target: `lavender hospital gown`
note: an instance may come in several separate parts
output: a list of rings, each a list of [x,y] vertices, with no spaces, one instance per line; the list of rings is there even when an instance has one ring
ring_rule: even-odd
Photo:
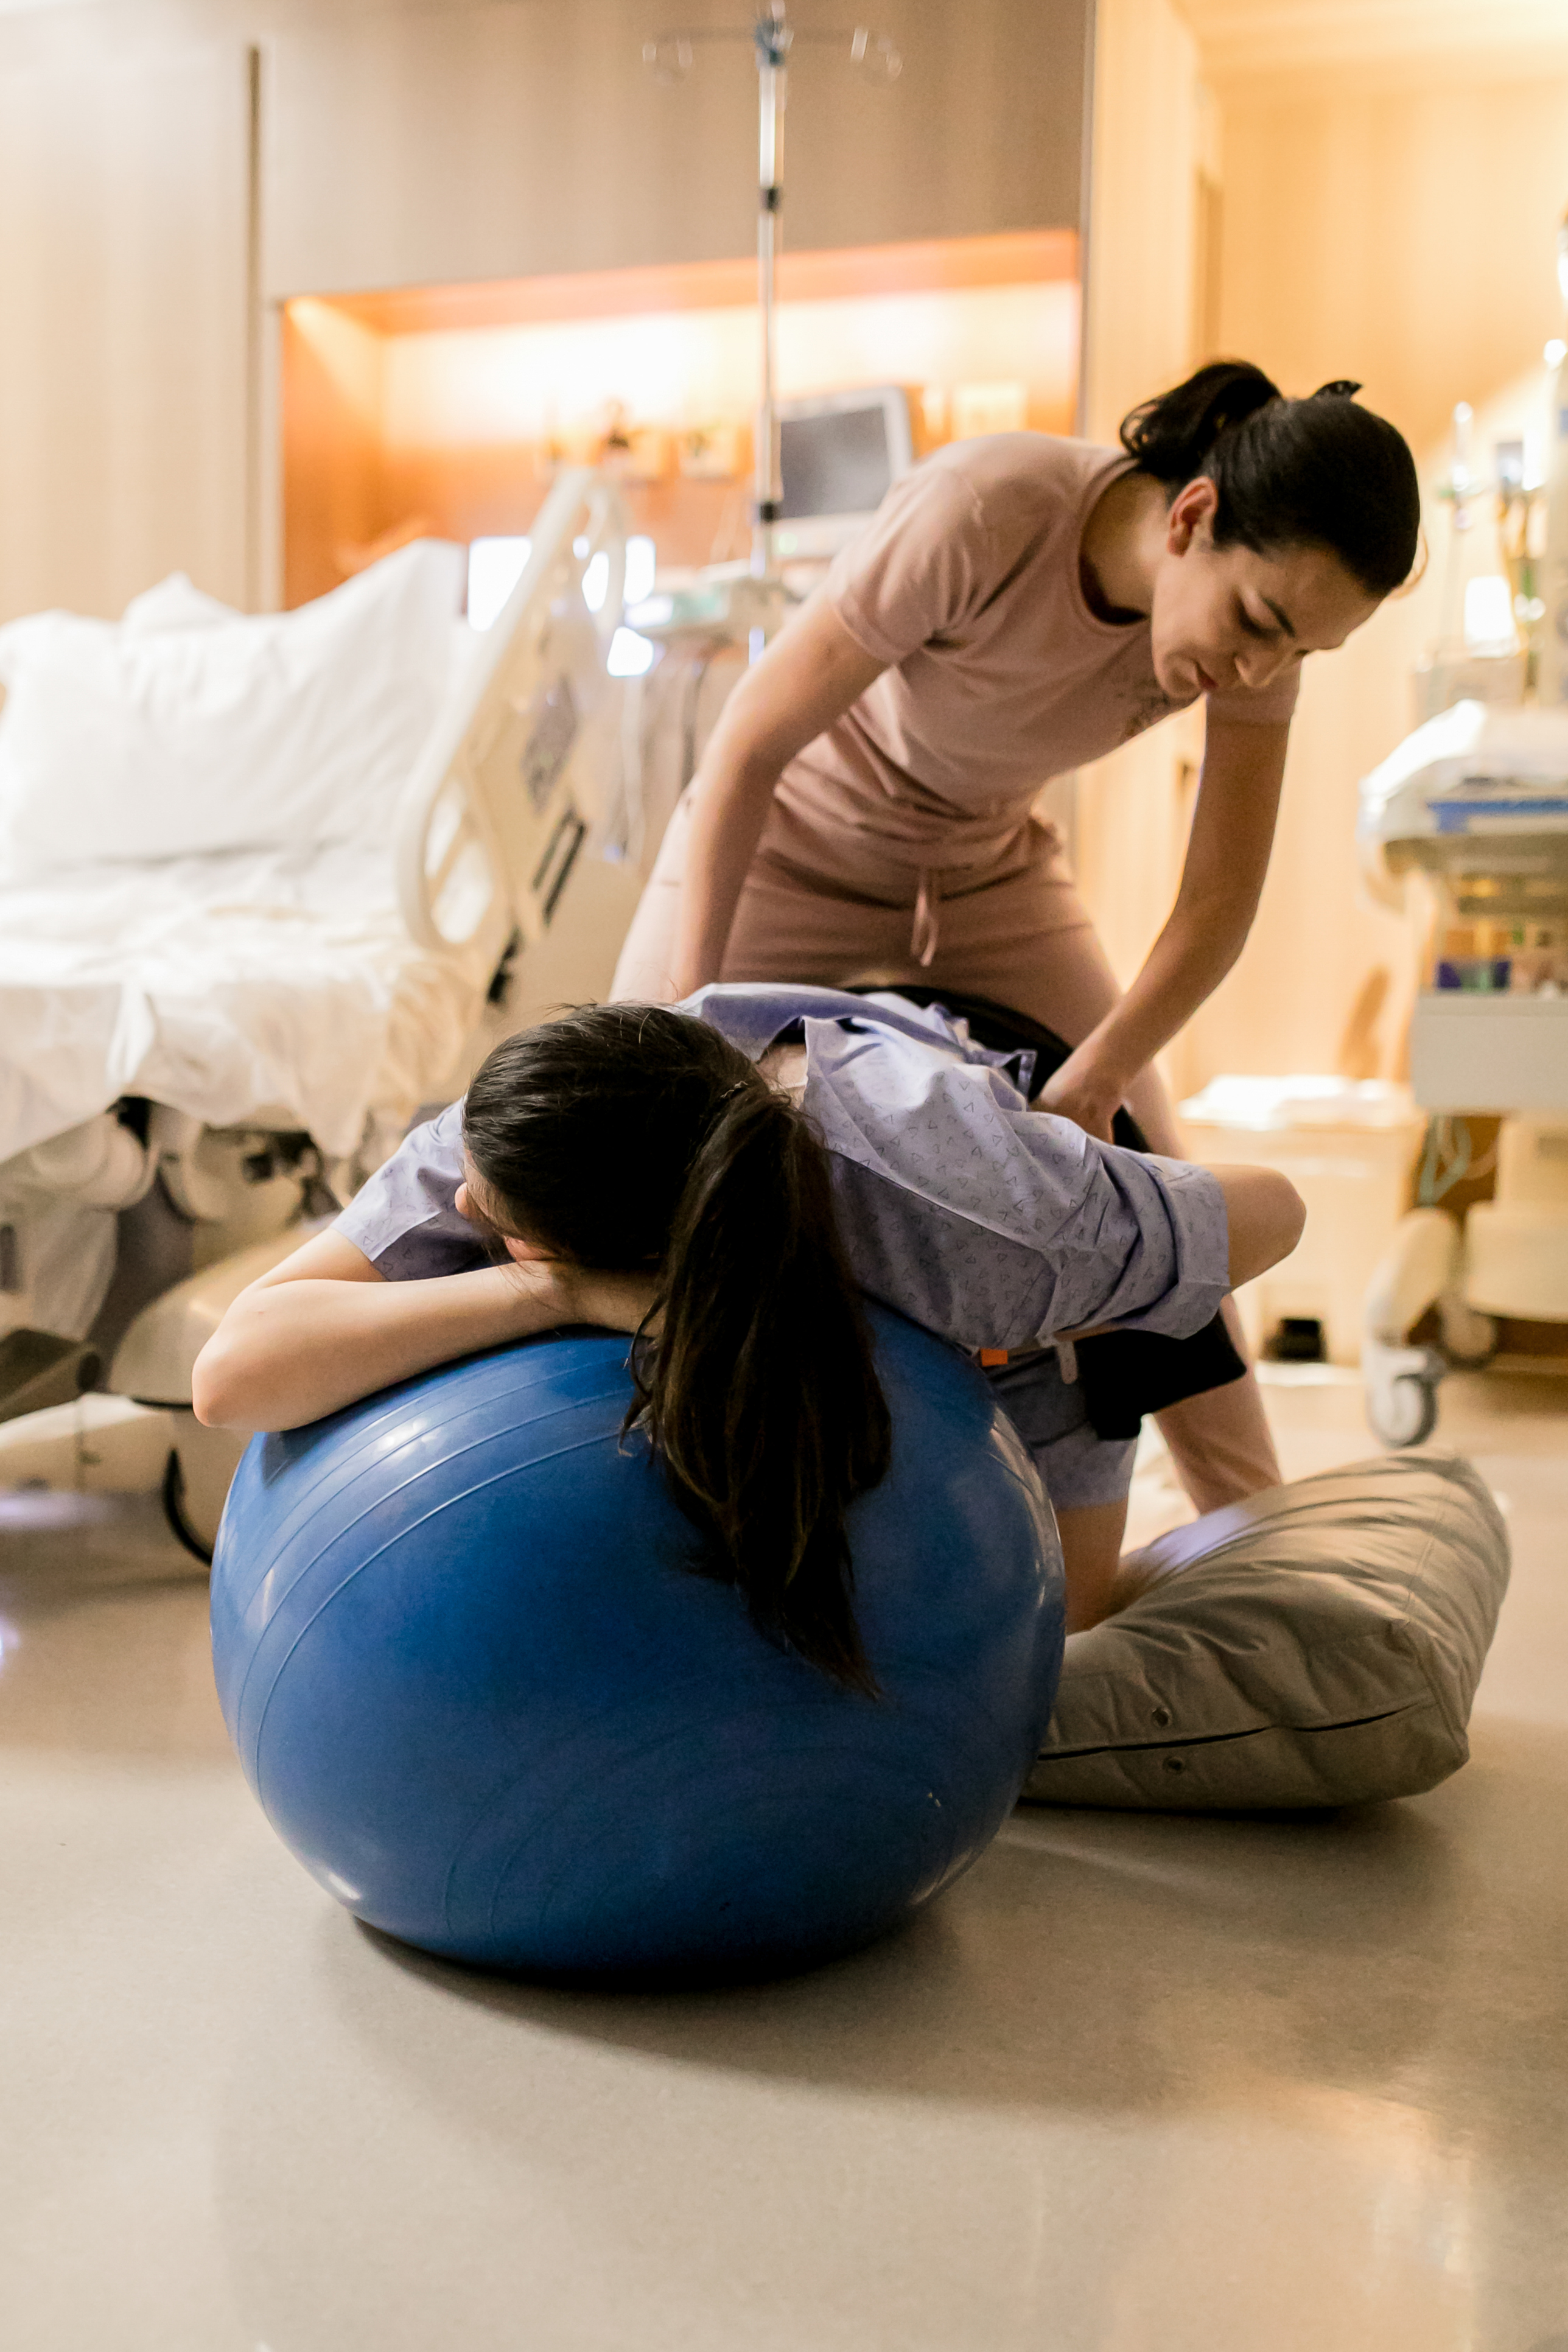
[[[721,984],[703,989],[679,1008],[712,1024],[755,1061],[780,1040],[804,1041],[807,1053],[804,1108],[827,1146],[847,1255],[864,1292],[965,1349],[1008,1352],[986,1375],[1033,1456],[1057,1510],[1118,1502],[1130,1481],[1133,1444],[1097,1439],[1057,1334],[1100,1325],[1185,1338],[1211,1321],[1227,1287],[1228,1235],[1223,1196],[1213,1176],[1191,1164],[1102,1144],[1068,1121],[1028,1109],[1033,1055],[985,1051],[941,1007],[921,1010],[892,994],[860,997],[816,987]],[[444,1275],[490,1262],[485,1243],[453,1206],[463,1172],[460,1102],[415,1129],[337,1220],[337,1227],[390,1280]]]

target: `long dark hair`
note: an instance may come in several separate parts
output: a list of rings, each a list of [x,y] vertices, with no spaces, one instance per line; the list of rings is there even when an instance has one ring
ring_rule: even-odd
[[[1261,370],[1245,362],[1217,361],[1131,412],[1120,427],[1121,443],[1140,467],[1174,493],[1201,475],[1215,481],[1217,496],[1212,531],[1215,547],[1239,543],[1261,553],[1304,543],[1329,550],[1369,594],[1382,598],[1405,583],[1415,565],[1420,529],[1420,491],[1414,458],[1396,427],[1355,403],[1360,386],[1349,381],[1330,382],[1306,399],[1286,398]]]
[[[506,1040],[490,1054],[468,1092],[463,1118],[466,1151],[491,1206],[518,1236],[582,1267],[655,1275],[658,1296],[632,1351],[636,1393],[625,1427],[645,1429],[679,1499],[709,1538],[696,1567],[739,1586],[759,1627],[846,1685],[874,1696],[877,1688],[855,1619],[844,1513],[852,1497],[883,1477],[890,1458],[890,1427],[858,1296],[837,1234],[826,1152],[809,1123],[735,1045],[701,1020],[658,1006],[588,1006]]]

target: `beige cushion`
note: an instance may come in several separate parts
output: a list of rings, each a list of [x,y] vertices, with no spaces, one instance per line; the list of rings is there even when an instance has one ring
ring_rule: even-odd
[[[1025,1799],[1065,1805],[1189,1811],[1321,1807],[1414,1794],[1435,1786],[1467,1760],[1468,1713],[1509,1576],[1509,1541],[1495,1501],[1472,1465],[1427,1452],[1391,1454],[1280,1487],[1173,1531],[1125,1563],[1140,1595],[1102,1624],[1069,1639],[1058,1704]]]

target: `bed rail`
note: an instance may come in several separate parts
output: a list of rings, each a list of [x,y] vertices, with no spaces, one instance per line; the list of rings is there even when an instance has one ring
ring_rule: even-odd
[[[595,722],[607,696],[606,655],[624,604],[626,518],[616,485],[591,468],[573,468],[558,476],[531,530],[530,559],[503,612],[475,649],[475,669],[463,701],[428,743],[398,812],[395,856],[400,905],[409,933],[420,944],[493,971],[514,935],[532,946],[548,926],[597,809],[593,764],[600,751]]]

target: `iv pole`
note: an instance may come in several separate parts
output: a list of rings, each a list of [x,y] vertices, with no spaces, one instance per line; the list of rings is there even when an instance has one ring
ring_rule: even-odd
[[[803,30],[789,23],[786,0],[769,0],[767,12],[757,16],[749,29],[697,27],[662,33],[643,45],[643,60],[658,80],[683,80],[690,69],[696,43],[749,40],[753,47],[759,79],[759,203],[757,239],[761,335],[761,392],[756,425],[751,573],[759,582],[775,579],[773,531],[780,517],[782,492],[776,384],[776,268],[782,240],[784,117],[787,98],[787,60],[795,42],[849,42],[850,63],[870,79],[889,83],[900,74],[902,60],[889,37],[858,26],[850,30]]]

